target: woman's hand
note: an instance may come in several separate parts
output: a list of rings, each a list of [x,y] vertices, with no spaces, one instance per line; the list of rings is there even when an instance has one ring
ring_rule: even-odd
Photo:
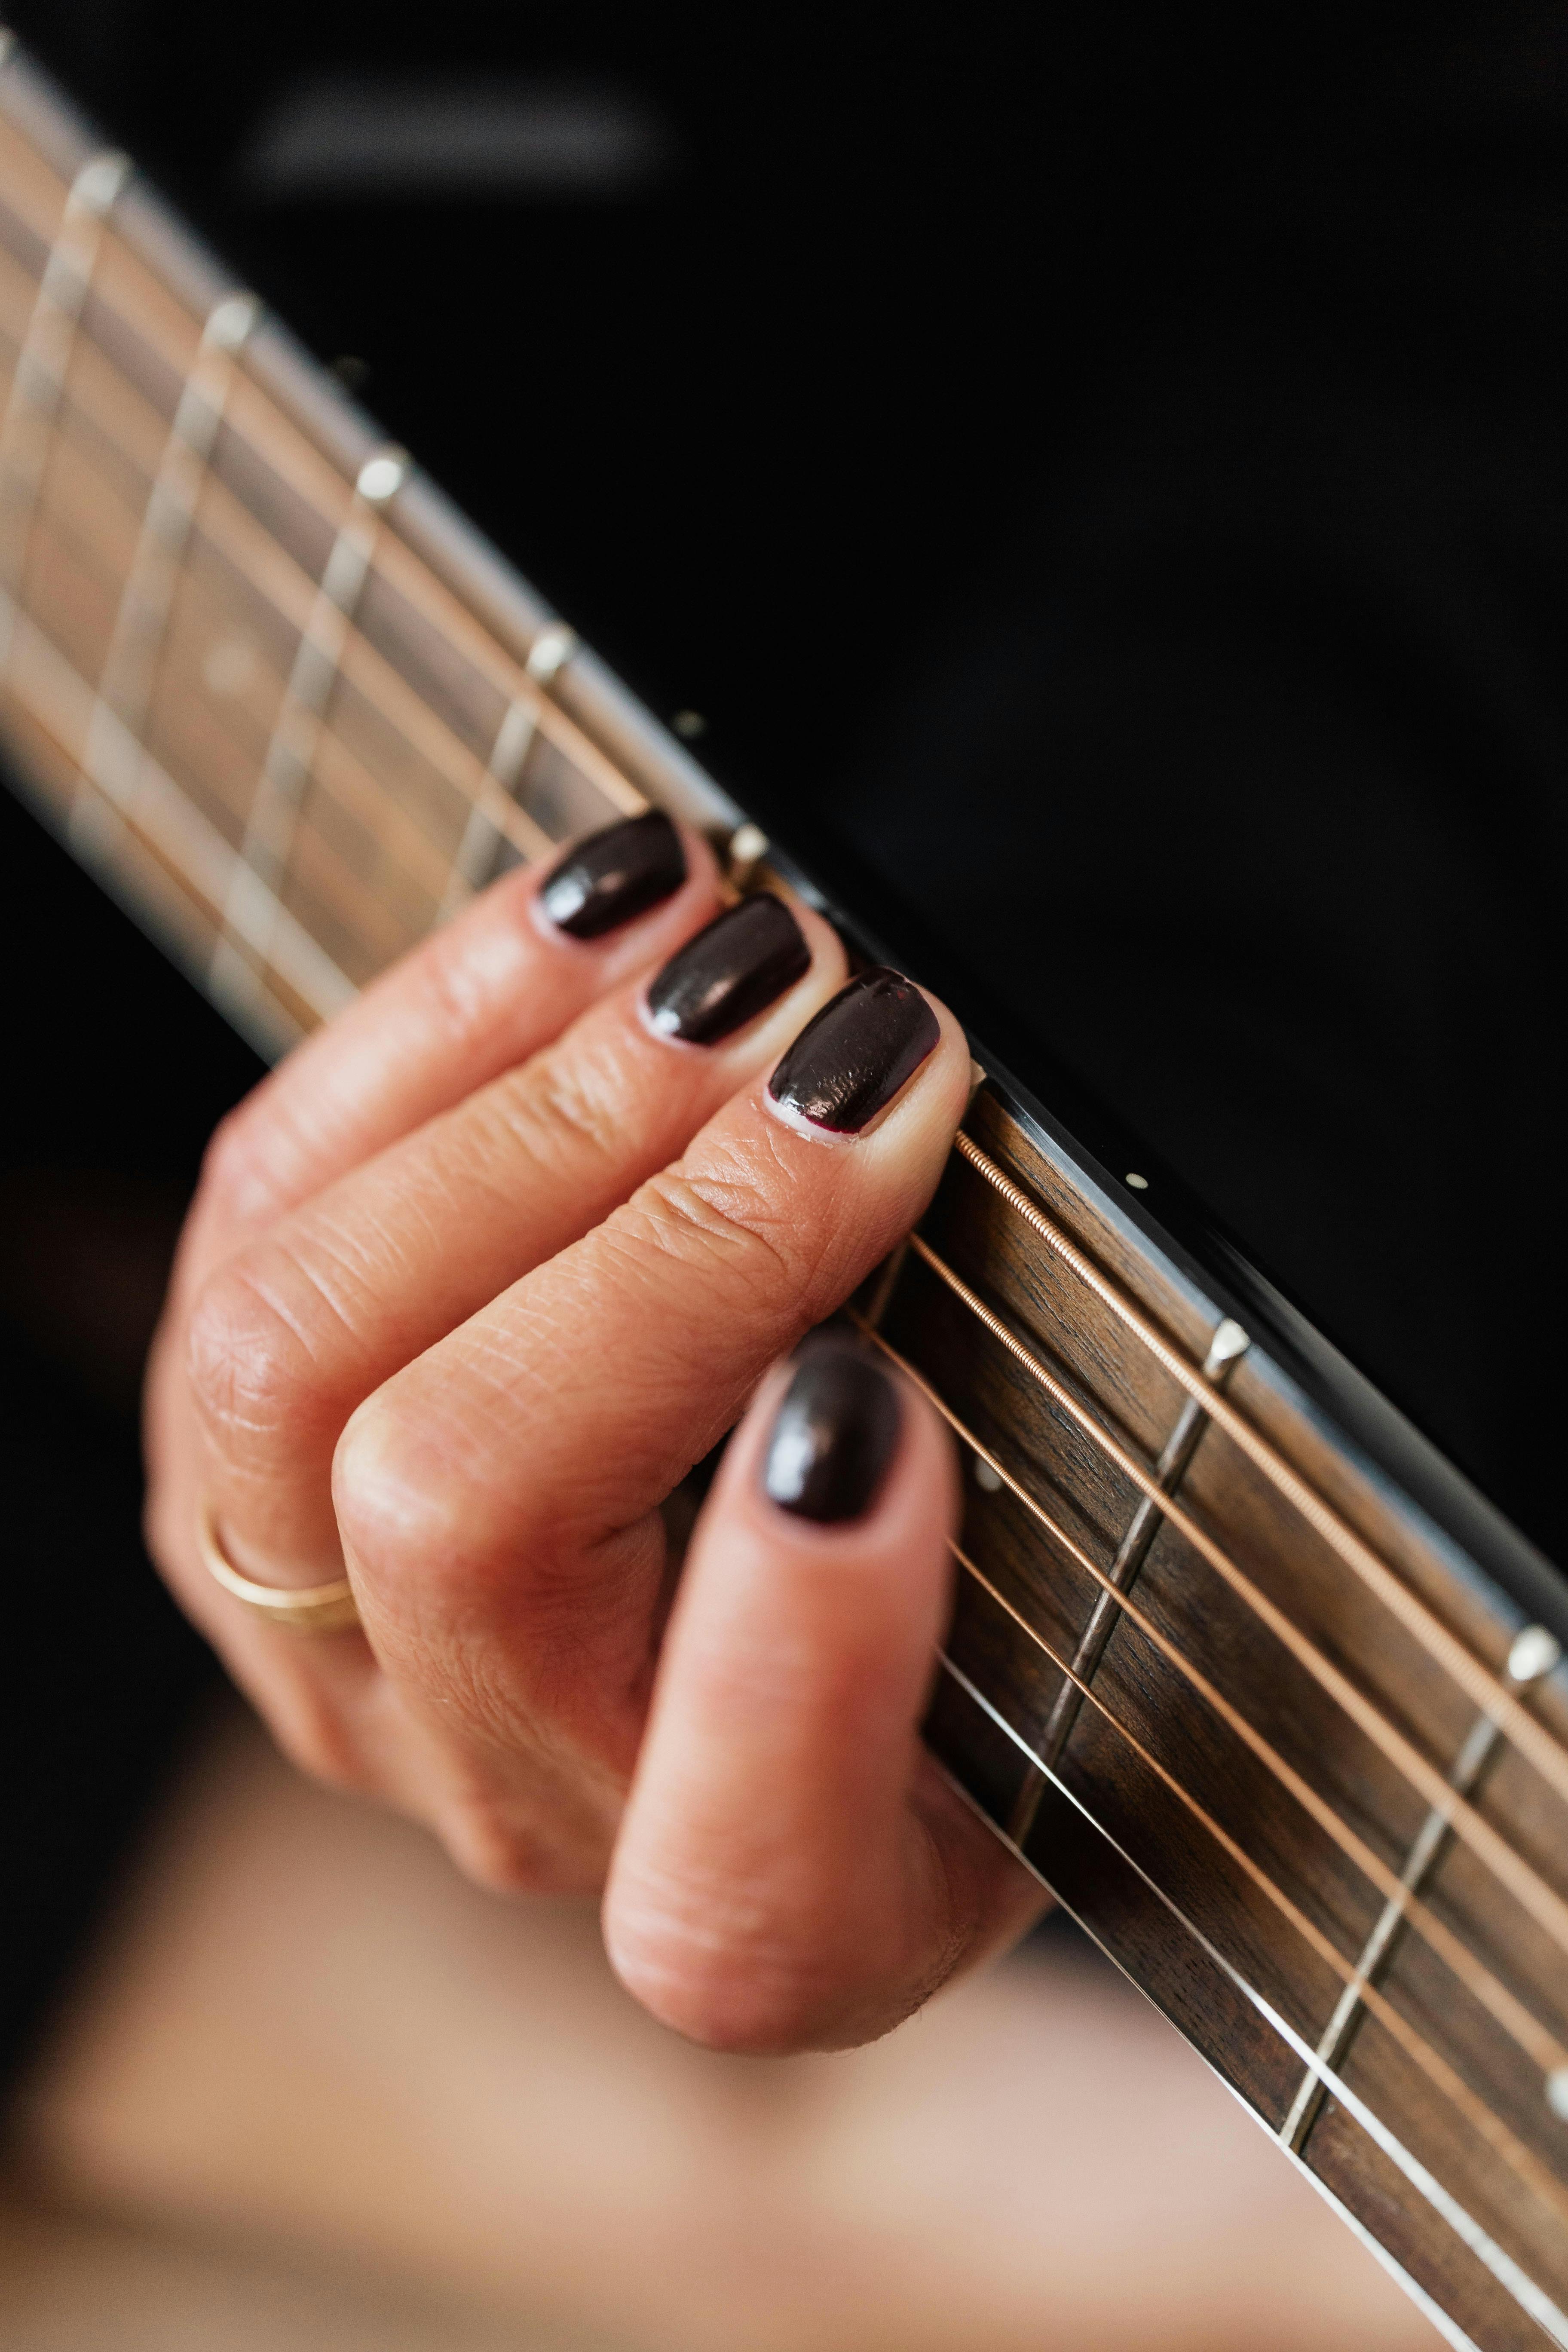
[[[951,1444],[931,1409],[862,1351],[828,1339],[780,1364],[909,1229],[932,1191],[967,1094],[969,1056],[952,1016],[890,974],[851,984],[829,928],[766,898],[722,914],[715,868],[702,843],[654,814],[595,835],[551,871],[499,883],[289,1059],[218,1131],[186,1231],[149,1380],[150,1540],[171,1582],[298,1764],[334,1784],[378,1794],[432,1826],[467,1872],[498,1889],[605,1888],[605,1940],[625,1981],[662,2019],[723,2047],[787,2049],[862,2041],[895,2022],[957,1967],[1026,1925],[1038,1893],[943,1781],[916,1736],[947,1607],[956,1497]],[[277,1588],[352,1580],[362,1627],[319,1638],[260,1621],[206,1574],[195,1534],[205,1510],[240,1575]],[[659,1505],[743,1412],[673,1594]]]

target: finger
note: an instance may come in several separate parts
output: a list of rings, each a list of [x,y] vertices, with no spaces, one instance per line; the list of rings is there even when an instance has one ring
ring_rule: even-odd
[[[843,949],[826,922],[763,896],[730,909],[683,947],[649,983],[631,982],[593,1008],[554,1044],[320,1194],[222,1265],[195,1306],[188,1345],[192,1392],[210,1445],[207,1486],[237,1567],[266,1582],[315,1584],[342,1572],[329,1481],[332,1449],[352,1410],[395,1372],[526,1273],[581,1236],[675,1156],[736,1087],[772,1063],[800,1024],[836,991],[844,972]]]
[[[205,1261],[544,1045],[605,991],[661,962],[716,912],[721,899],[714,857],[700,835],[653,811],[609,827],[568,849],[548,870],[530,869],[509,875],[373,983],[353,1005],[289,1055],[219,1130],[210,1164],[200,1244]]]
[[[1023,1930],[1046,1900],[1035,1882],[944,1784],[918,1734],[951,1601],[951,1538],[960,1514],[952,1441],[931,1406],[853,1341],[821,1339],[769,1377],[732,1441],[690,1546],[605,1902],[605,1944],[622,1980],[662,2021],[710,2045],[760,2052],[857,2044],[897,2024],[956,1969]]]
[[[853,982],[798,1039],[771,1079],[735,1095],[685,1153],[583,1240],[539,1268],[387,1383],[354,1414],[338,1448],[333,1482],[346,1549],[377,1652],[416,1702],[465,1727],[492,1771],[511,1778],[521,1801],[545,1750],[628,1772],[640,1732],[664,1565],[657,1504],[737,1419],[764,1368],[836,1307],[916,1220],[934,1187],[968,1094],[968,1047],[952,1017],[892,973]]]

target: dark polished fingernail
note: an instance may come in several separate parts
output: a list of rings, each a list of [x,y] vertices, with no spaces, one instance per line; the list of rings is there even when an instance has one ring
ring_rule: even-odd
[[[781,1107],[834,1132],[858,1133],[889,1103],[940,1040],[940,1025],[926,999],[914,985],[889,968],[875,967],[853,980],[808,1024],[777,1066],[769,1083],[769,1093]]]
[[[647,1000],[651,1024],[664,1036],[700,1045],[715,1043],[748,1023],[803,977],[811,965],[810,949],[797,923],[780,899],[763,893],[726,910],[676,952],[649,984]]]
[[[556,927],[577,940],[594,940],[626,922],[673,894],[687,877],[686,857],[678,830],[661,810],[650,810],[642,815],[614,824],[576,845],[553,867],[540,891],[540,908]]]
[[[763,1473],[763,1490],[784,1510],[822,1523],[842,1522],[865,1516],[876,1499],[896,1448],[902,1416],[895,1382],[875,1360],[853,1342],[833,1339],[812,1342],[804,1354],[773,1422]]]

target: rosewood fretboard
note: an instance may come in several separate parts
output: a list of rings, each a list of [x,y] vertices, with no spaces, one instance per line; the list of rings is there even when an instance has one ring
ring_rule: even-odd
[[[864,1327],[930,1388],[958,1434],[969,1475],[953,1625],[935,1674],[930,1741],[979,1807],[1403,2275],[1451,2341],[1493,2351],[1568,2339],[1568,1683],[1558,1659],[1568,1601],[1557,1578],[1244,1268],[1207,1273],[1162,1234],[1142,1180],[1099,1168],[1001,1073],[990,1071],[922,1228],[854,1303]],[[739,888],[759,873],[808,889],[695,764],[133,181],[14,56],[0,71],[0,713],[17,777],[39,811],[258,1044],[280,1052],[499,869],[651,798],[679,807],[721,842]]]

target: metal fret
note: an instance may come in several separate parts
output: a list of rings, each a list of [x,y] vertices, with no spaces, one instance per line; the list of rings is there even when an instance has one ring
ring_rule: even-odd
[[[1204,1401],[1188,1395],[1156,1463],[1153,1478],[1163,1495],[1175,1495],[1211,1419]],[[1109,1570],[1110,1580],[1121,1591],[1131,1591],[1165,1515],[1153,1496],[1142,1496],[1139,1501]],[[1071,1659],[1071,1673],[1081,1683],[1090,1683],[1121,1611],[1116,1599],[1102,1588],[1097,1590],[1088,1620]],[[1039,1753],[1051,1767],[1058,1761],[1081,1707],[1083,1696],[1074,1681],[1066,1680],[1055,1697],[1039,1741]],[[1203,1363],[1204,1376],[1217,1386],[1224,1383],[1250,1343],[1247,1334],[1228,1317],[1217,1325]],[[1033,1769],[1021,1786],[1007,1832],[1020,1844],[1026,1843],[1047,1780]]]
[[[116,151],[105,151],[82,164],[68,190],[17,355],[0,433],[0,572],[15,603],[20,603],[45,470],[81,312],[91,285],[106,221],[129,174],[130,159]],[[10,662],[13,632],[7,618],[0,621],[0,680]]]
[[[1407,1926],[1413,1903],[1430,1881],[1449,1842],[1454,1820],[1452,1805],[1434,1804],[1410,1847],[1397,1885],[1370,1932],[1314,2053],[1323,2067],[1342,2066],[1365,2011],[1367,1991],[1386,1973]],[[1503,1738],[1502,1727],[1492,1713],[1482,1712],[1464,1741],[1447,1777],[1457,1801],[1474,1795]],[[1521,1689],[1548,1675],[1560,1661],[1561,1646],[1544,1627],[1531,1626],[1521,1631],[1511,1646],[1505,1671],[1510,1685]],[[1303,2075],[1278,2137],[1292,2151],[1301,2151],[1321,2110],[1325,2077],[1321,2071],[1310,2068]],[[1556,2071],[1545,2078],[1544,2097],[1551,2107]]]
[[[381,512],[404,484],[409,462],[404,450],[388,446],[365,460],[324,566],[311,611],[300,637],[260,771],[242,847],[223,907],[219,939],[212,960],[210,984],[227,998],[254,989],[258,978],[255,957],[264,972],[291,851],[323,720],[336,681],[343,645],[373,558]]]
[[[114,820],[122,818],[205,907],[222,905],[229,894],[237,855],[145,748],[134,740],[111,712],[100,724],[122,733],[99,786],[103,797],[89,804]],[[88,773],[89,736],[100,704],[90,684],[81,677],[35,623],[0,589],[0,627],[11,635],[15,656],[6,690],[81,773]],[[264,909],[265,931],[258,928],[246,943],[266,953],[278,975],[318,1020],[330,1019],[358,992],[304,928],[274,900]],[[101,866],[114,850],[89,821],[76,830],[72,844],[85,859]],[[273,1028],[278,1016],[268,1006],[263,1018]],[[248,901],[242,919],[252,919]]]
[[[466,824],[438,919],[447,917],[469,895],[490,878],[511,847],[482,796],[476,800]],[[510,800],[515,800],[526,761],[539,731],[540,704],[539,696],[517,696],[507,705],[487,766],[487,774]],[[524,673],[542,695],[578,649],[577,634],[564,624],[553,624],[542,630],[530,648]]]
[[[1339,2104],[1518,2305],[1559,2346],[1568,2352],[1568,2315],[1351,2087],[1331,2063],[1322,2060],[1153,1876],[1112,1836],[1110,1831],[945,1652],[938,1651],[939,1665],[963,1692],[1046,1779],[1054,1795],[1084,1819],[1122,1865],[1131,1871],[1215,1968],[1303,2064],[1311,2079],[1334,2096]],[[1007,1838],[1018,1859],[1054,1894],[1037,1864]],[[1469,2340],[1455,2327],[1449,2340],[1468,2344]]]
[[[205,322],[195,361],[181,391],[173,424],[151,487],[140,531],[124,581],[100,678],[89,732],[83,793],[89,782],[106,791],[115,762],[137,761],[132,747],[143,735],[177,583],[238,354],[259,317],[259,305],[249,297],[235,296],[218,302]],[[80,793],[70,824],[92,821]],[[121,792],[132,782],[129,772],[118,782]]]

